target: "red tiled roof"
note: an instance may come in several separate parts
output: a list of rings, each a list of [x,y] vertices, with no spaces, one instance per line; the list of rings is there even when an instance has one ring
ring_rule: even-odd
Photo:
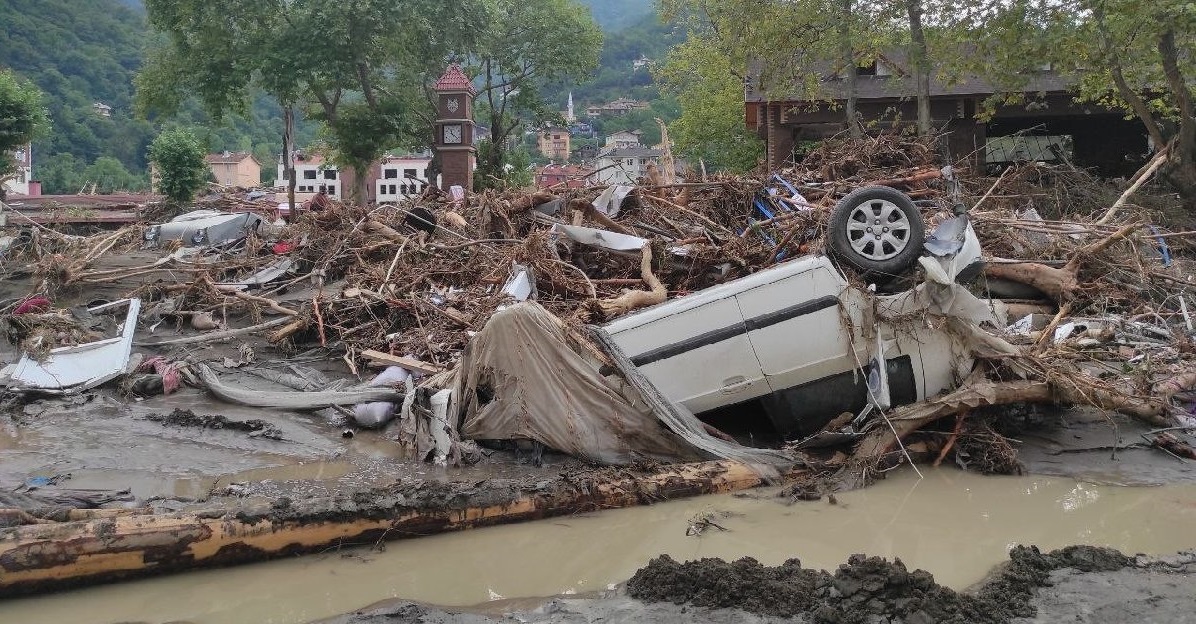
[[[470,80],[463,72],[458,64],[452,64],[447,68],[445,72],[437,81],[434,86],[435,91],[465,91],[472,95],[477,93]]]

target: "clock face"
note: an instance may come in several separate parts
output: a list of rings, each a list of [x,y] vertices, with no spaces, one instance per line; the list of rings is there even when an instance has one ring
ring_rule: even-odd
[[[456,98],[452,98],[447,100],[446,105],[447,110],[451,113],[456,113],[460,106],[459,100]]]
[[[443,129],[444,144],[458,144],[462,142],[462,129],[460,125],[445,125]]]

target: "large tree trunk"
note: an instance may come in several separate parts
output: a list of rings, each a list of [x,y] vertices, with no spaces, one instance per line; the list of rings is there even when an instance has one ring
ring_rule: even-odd
[[[853,5],[855,0],[840,0],[840,11],[838,33],[840,38],[842,62],[844,63],[845,79],[845,115],[846,125],[851,137],[858,138],[864,134],[857,115],[858,90],[857,85],[858,67],[855,57],[852,34]]]
[[[0,530],[0,597],[65,588],[176,571],[241,563],[360,544],[423,536],[455,530],[654,503],[665,500],[745,489],[764,484],[762,478],[745,464],[723,460],[661,467],[647,472],[629,468],[572,473],[536,483],[496,478],[479,482],[400,485],[351,496],[260,505],[241,509],[158,515],[133,515],[79,522],[28,525]]]
[[[1179,67],[1178,60],[1179,53],[1176,47],[1174,30],[1168,30],[1160,38],[1157,45],[1167,84],[1172,93],[1180,113],[1179,129],[1171,155],[1171,165],[1163,172],[1164,176],[1181,195],[1190,207],[1196,206],[1196,105],[1193,101],[1193,95]]]
[[[294,166],[294,108],[292,104],[284,104],[284,119],[283,152],[282,157],[287,188],[288,205],[290,210],[290,219],[292,223],[296,221],[300,212],[295,200],[296,178]]]
[[[924,136],[930,134],[932,130],[930,104],[930,90],[929,85],[931,69],[929,59],[928,48],[922,24],[923,7],[922,0],[907,0],[906,5],[909,22],[911,41],[911,57],[914,73],[917,99],[918,129],[919,134]]]

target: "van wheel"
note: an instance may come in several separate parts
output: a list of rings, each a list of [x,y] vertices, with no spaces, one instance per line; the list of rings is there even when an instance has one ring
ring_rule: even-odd
[[[922,253],[925,239],[925,225],[920,213],[911,199],[899,190],[883,186],[871,186],[858,189],[850,193],[837,203],[831,218],[829,243],[831,251],[844,263],[865,274],[879,274],[898,275],[910,268]]]

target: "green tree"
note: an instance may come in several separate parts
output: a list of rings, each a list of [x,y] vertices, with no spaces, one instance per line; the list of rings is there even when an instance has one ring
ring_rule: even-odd
[[[540,95],[540,89],[546,83],[567,76],[577,77],[592,71],[597,64],[603,36],[586,8],[571,0],[491,0],[493,4],[493,22],[483,32],[469,70],[481,79],[478,113],[490,126],[490,147],[483,153],[479,150],[479,169],[498,179],[503,173],[510,136],[526,124],[537,126],[550,119],[559,118],[559,104],[547,104]],[[482,177],[477,184],[484,184],[489,177]]]
[[[0,192],[2,192],[3,183],[15,169],[13,152],[29,143],[37,133],[47,128],[49,124],[48,115],[42,103],[42,95],[39,89],[31,83],[19,78],[9,70],[0,70]]]
[[[127,171],[121,161],[115,158],[106,156],[99,158],[83,172],[83,178],[89,184],[94,184],[97,191],[104,194],[108,194],[120,191],[142,191],[145,185],[141,178]]]
[[[49,194],[74,194],[79,192],[83,189],[85,181],[83,174],[86,165],[70,153],[59,153],[40,160],[37,164],[37,174],[42,184],[43,192]]]
[[[1010,0],[965,11],[959,6],[945,15],[955,15],[955,27],[970,34],[977,48],[979,63],[972,69],[997,81],[1005,91],[1002,97],[1020,93],[1044,63],[1076,82],[1079,99],[1119,108],[1141,121],[1156,148],[1175,141],[1161,174],[1185,200],[1188,206],[1196,209],[1196,105],[1191,88],[1196,79],[1196,4],[1188,0],[1073,0],[1067,3],[1050,0]]]
[[[179,203],[190,201],[206,183],[210,172],[205,162],[205,150],[192,133],[184,129],[176,129],[164,132],[157,136],[150,146],[149,155],[151,162],[157,166],[159,178],[159,190],[167,197]]]
[[[168,44],[155,52],[138,78],[139,95],[144,109],[168,110],[191,93],[198,95],[206,110],[218,119],[226,112],[244,110],[246,97],[256,85],[285,106],[308,104],[313,117],[323,122],[338,161],[360,173],[389,146],[397,144],[427,144],[430,136],[410,136],[415,109],[430,105],[419,96],[419,82],[427,77],[427,68],[455,54],[467,54],[474,34],[482,31],[488,7],[485,0],[463,0],[449,4],[433,0],[347,0],[338,4],[319,0],[270,0],[248,3],[237,0],[146,0],[149,22],[168,37]],[[356,196],[361,199],[365,189],[365,175],[357,175]]]
[[[710,46],[704,45],[699,38],[675,47],[657,76],[666,91],[677,95],[682,111],[681,116],[669,126],[670,138],[675,142],[677,154],[704,162],[709,169],[745,172],[755,167],[763,153],[763,142],[745,125],[743,109],[743,83],[729,63],[729,59]]]

